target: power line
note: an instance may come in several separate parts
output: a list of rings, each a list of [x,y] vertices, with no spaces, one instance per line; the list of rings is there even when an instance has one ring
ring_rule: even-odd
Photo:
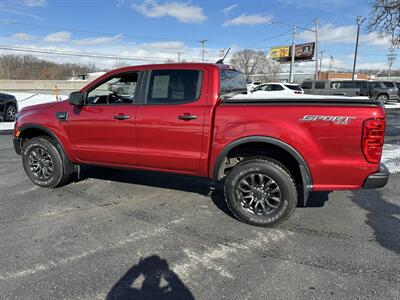
[[[47,29],[60,30],[76,32],[89,34],[96,35],[117,35],[122,33],[101,32],[95,31],[89,31],[70,28],[54,26],[40,25],[36,24],[32,24],[17,22],[10,20],[4,19],[0,19],[0,23],[4,25],[14,25],[30,27],[35,27]],[[139,35],[125,34],[121,34],[126,37],[139,38],[146,39],[163,40],[167,40],[178,39],[182,41],[192,42],[196,42],[198,41],[185,39],[170,37],[165,37],[149,36]]]
[[[53,50],[35,48],[31,48],[17,47],[5,45],[0,45],[0,49],[5,50],[24,52],[50,54],[67,56],[88,57],[94,58],[111,59],[116,59],[136,61],[159,62],[163,62],[169,58],[142,57],[126,56],[119,56],[111,54],[89,53],[80,53],[67,51]],[[195,60],[197,59],[189,58],[189,60]]]

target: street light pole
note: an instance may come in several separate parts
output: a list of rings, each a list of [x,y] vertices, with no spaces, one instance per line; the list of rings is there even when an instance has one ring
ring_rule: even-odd
[[[358,47],[359,42],[359,38],[360,26],[363,21],[362,19],[361,21],[361,16],[357,16],[356,18],[357,26],[357,30],[356,43],[355,48],[354,59],[352,75],[352,80],[356,79],[355,78],[355,71],[357,59]]]
[[[293,28],[292,42],[291,55],[291,61],[290,68],[289,81],[291,84],[294,80],[294,71],[295,53],[295,47],[296,29],[296,25],[294,25]]]
[[[316,16],[315,21],[315,50],[314,48],[315,54],[315,80],[317,80],[319,79],[318,72],[318,19]]]

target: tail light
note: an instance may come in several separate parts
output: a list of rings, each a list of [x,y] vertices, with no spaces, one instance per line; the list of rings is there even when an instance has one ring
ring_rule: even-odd
[[[382,151],[384,142],[384,138],[386,122],[385,119],[369,119],[364,122],[363,130],[362,147],[363,153],[367,161],[371,163],[379,163],[381,159]]]

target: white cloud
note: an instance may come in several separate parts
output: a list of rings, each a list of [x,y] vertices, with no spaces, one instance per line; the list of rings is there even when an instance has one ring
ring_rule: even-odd
[[[130,6],[135,10],[147,17],[158,18],[168,16],[175,18],[181,22],[186,23],[201,23],[208,18],[203,13],[203,8],[197,6],[191,5],[190,2],[186,3],[180,2],[166,2],[162,4],[158,4],[156,0],[146,0],[140,4],[134,3]]]
[[[71,34],[70,32],[60,31],[58,32],[52,33],[47,35],[43,38],[45,42],[54,43],[66,42],[66,41],[70,40],[71,36]]]
[[[22,32],[18,32],[20,33],[16,33],[11,36],[14,39],[25,41],[28,41],[32,40],[33,36],[29,34]]]
[[[27,6],[32,7],[43,6],[47,4],[47,0],[23,0],[23,4],[25,4]]]
[[[80,39],[74,40],[73,42],[79,45],[96,45],[105,44],[118,41],[122,39],[124,35],[120,34],[116,34],[118,35],[110,36],[104,36],[92,38]]]
[[[149,49],[159,49],[170,50],[174,51],[183,49],[185,46],[183,42],[177,41],[166,41],[168,42],[163,42],[145,43],[141,44],[141,47]]]
[[[336,26],[332,24],[327,24],[319,27],[318,38],[319,41],[326,44],[330,43],[334,43],[355,44],[356,40],[357,30],[357,26],[353,25],[341,26]],[[388,48],[390,46],[390,42],[389,38],[381,36],[375,32],[371,32],[366,34],[360,34],[359,44],[364,44],[369,46],[384,47]],[[308,41],[315,41],[315,33],[308,31],[301,31],[298,36],[301,40]]]
[[[233,4],[231,5],[230,5],[226,7],[221,10],[225,15],[227,15],[234,9],[238,6],[237,4]]]
[[[224,22],[223,25],[225,27],[230,26],[251,25],[256,25],[265,24],[271,22],[272,18],[272,17],[268,15],[258,14],[243,14],[230,20]]]

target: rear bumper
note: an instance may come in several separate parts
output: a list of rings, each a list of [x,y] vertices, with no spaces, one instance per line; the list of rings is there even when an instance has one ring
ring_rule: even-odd
[[[387,183],[389,178],[390,173],[387,167],[382,163],[381,162],[379,172],[369,175],[365,181],[362,187],[364,189],[373,189],[380,188],[384,187]]]
[[[21,142],[20,138],[15,138],[14,136],[13,141],[15,152],[19,155],[21,155]]]

